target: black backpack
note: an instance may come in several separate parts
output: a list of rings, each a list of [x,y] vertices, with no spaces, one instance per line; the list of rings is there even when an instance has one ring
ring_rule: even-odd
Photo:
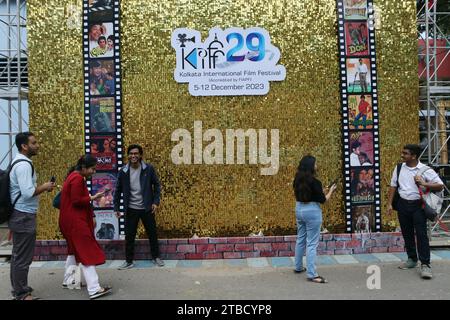
[[[11,164],[6,170],[0,170],[0,225],[8,221],[13,211],[15,205],[21,195],[20,193],[14,201],[15,202],[11,203],[10,192],[10,173],[14,165],[18,163],[23,161],[27,162],[31,165],[32,171],[32,177],[34,174],[34,168],[31,162],[24,159],[19,159]]]

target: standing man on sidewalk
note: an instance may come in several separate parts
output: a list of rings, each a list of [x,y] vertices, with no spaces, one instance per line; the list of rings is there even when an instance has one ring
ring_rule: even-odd
[[[135,239],[139,220],[142,221],[150,243],[151,253],[154,263],[160,267],[164,266],[164,262],[160,258],[155,217],[160,201],[160,183],[156,171],[152,165],[142,160],[143,150],[140,145],[134,144],[128,147],[127,152],[129,161],[127,165],[120,170],[118,175],[114,197],[114,208],[117,217],[120,217],[119,206],[120,208],[120,196],[123,192],[123,203],[125,214],[126,261],[118,268],[120,270],[133,268],[134,250]]]
[[[417,267],[417,261],[420,260],[421,264],[421,277],[425,279],[432,279],[432,272],[430,264],[430,252],[429,241],[427,233],[427,220],[422,205],[422,200],[418,188],[423,187],[435,191],[440,191],[444,188],[443,183],[435,171],[431,169],[424,171],[422,175],[419,175],[419,171],[426,166],[418,160],[421,150],[420,146],[413,144],[406,144],[403,149],[401,156],[403,163],[401,167],[399,176],[397,178],[397,165],[394,170],[389,191],[389,201],[388,214],[392,214],[394,194],[397,188],[400,196],[397,204],[398,210],[398,216],[408,258],[399,268],[404,270]],[[417,238],[417,247],[416,249],[415,235]]]
[[[28,286],[28,278],[29,268],[32,262],[34,252],[36,236],[36,215],[38,207],[38,195],[46,191],[52,191],[55,186],[55,182],[47,182],[37,187],[37,178],[36,173],[32,164],[31,157],[38,155],[39,145],[33,133],[29,132],[24,132],[16,135],[15,141],[18,151],[18,153],[12,163],[12,168],[10,172],[10,191],[11,203],[15,203],[13,212],[9,220],[9,228],[12,233],[13,246],[11,259],[10,274],[13,295],[16,300],[33,300],[38,299],[30,294],[34,290]]]

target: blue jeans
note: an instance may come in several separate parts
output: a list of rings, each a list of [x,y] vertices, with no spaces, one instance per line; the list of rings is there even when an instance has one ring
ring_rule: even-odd
[[[317,248],[320,237],[320,229],[322,222],[322,211],[319,204],[316,202],[304,203],[300,202],[296,202],[296,209],[297,231],[297,238],[295,252],[295,266],[296,270],[301,270],[303,267],[303,256],[305,252],[305,248],[306,246],[307,278],[313,278],[318,276],[316,271],[315,260],[317,253]]]
[[[366,123],[367,115],[360,113],[355,117],[354,122],[355,124],[362,116],[362,122],[364,123],[362,123],[364,130],[366,127]],[[359,127],[359,124],[354,126],[357,128]]]

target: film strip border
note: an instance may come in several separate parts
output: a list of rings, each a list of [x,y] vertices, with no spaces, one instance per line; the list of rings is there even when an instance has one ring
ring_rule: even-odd
[[[374,8],[372,0],[367,0],[362,8],[360,3],[357,7],[352,8],[348,1],[342,0],[337,0],[340,78],[342,121],[342,139],[344,150],[344,163],[343,174],[345,181],[345,202],[346,232],[381,232],[381,204],[380,171],[379,124],[378,105],[377,72],[375,42]],[[354,103],[362,100],[363,95],[369,97],[372,104],[371,108],[372,124],[370,129],[365,128],[365,119],[363,129],[358,129],[357,118],[352,115],[349,102],[351,97]],[[350,35],[350,27],[347,28],[346,23],[353,23],[368,26],[366,44],[368,49],[357,54],[348,50],[347,43],[355,34]],[[372,158],[367,164],[360,163],[358,167],[351,164],[351,155],[353,151],[354,136],[365,136],[369,138],[366,147],[374,152]],[[362,59],[368,68],[366,76],[369,80],[369,89],[367,89],[367,81],[363,87],[360,80],[360,91],[356,92],[355,88],[357,72],[350,80],[349,68],[352,62]],[[363,196],[358,187],[362,175],[366,175],[368,186]],[[358,225],[357,218],[365,213],[367,217],[365,223]],[[359,107],[354,105],[357,113]],[[349,88],[353,79],[352,89]]]
[[[97,173],[87,181],[89,191],[93,194],[102,190],[96,185],[95,180],[109,177],[112,181],[108,186],[110,190],[108,199],[101,204],[94,202],[94,212],[98,218],[98,213],[107,213],[111,221],[115,219],[114,225],[119,227],[118,233],[120,237],[124,237],[124,218],[120,217],[118,222],[115,216],[112,199],[118,171],[123,166],[122,113],[120,39],[120,4],[118,0],[110,1],[111,5],[97,7],[88,0],[83,0],[83,47],[84,69],[84,123],[85,153],[97,156]],[[95,87],[94,68],[95,63],[108,68],[108,74],[110,85],[107,92],[101,92]],[[107,52],[100,47],[100,40],[98,50],[94,49],[90,33],[98,32],[90,29],[94,26],[101,27],[99,37],[104,36],[107,46],[112,52]],[[114,142],[114,149],[108,153],[108,158],[105,165],[98,159],[107,153],[98,151],[99,141],[109,139]],[[95,118],[100,114],[111,122],[99,129]],[[109,236],[96,234],[98,239],[113,239]],[[102,112],[100,100],[104,102],[103,106],[107,108],[107,112]],[[123,212],[123,199],[121,199],[120,211]]]
[[[111,6],[101,6],[99,7],[91,7],[90,10],[92,11],[96,11],[109,10],[114,8]]]

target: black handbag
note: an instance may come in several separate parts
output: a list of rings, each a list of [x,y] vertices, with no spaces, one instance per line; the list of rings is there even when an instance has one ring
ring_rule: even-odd
[[[398,204],[400,197],[398,190],[398,186],[395,191],[392,203],[392,208],[396,211],[398,211]]]
[[[432,222],[435,222],[437,215],[437,214],[436,210],[429,206],[426,201],[423,201],[424,206],[423,208],[426,218]]]
[[[61,191],[59,191],[54,198],[52,204],[54,208],[59,209],[60,209],[61,199]]]
[[[397,185],[392,202],[392,208],[397,211],[398,211],[398,203],[400,199],[400,196],[398,191],[399,179],[399,175],[401,170],[402,164],[403,163],[399,163],[398,165],[397,163]]]

